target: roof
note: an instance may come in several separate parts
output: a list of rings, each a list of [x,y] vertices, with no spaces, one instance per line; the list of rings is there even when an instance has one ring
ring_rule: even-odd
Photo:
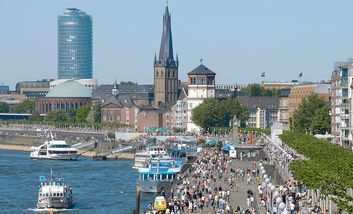
[[[91,97],[91,93],[90,89],[73,80],[69,80],[62,83],[49,91],[46,97]]]
[[[190,75],[216,75],[216,73],[215,73],[202,64],[200,65],[196,68],[187,74]]]
[[[19,89],[20,87],[23,88],[49,88],[50,81],[48,80],[43,80],[41,81],[25,81],[19,82],[16,84],[16,88]]]
[[[160,49],[159,56],[159,60],[173,60],[173,50],[172,41],[171,22],[171,17],[167,6],[165,9],[165,13],[163,17],[163,31],[162,36]]]
[[[251,97],[246,96],[242,97],[237,97],[236,99],[245,107],[249,109],[249,110],[258,108],[271,109],[277,109],[279,106],[279,97]]]

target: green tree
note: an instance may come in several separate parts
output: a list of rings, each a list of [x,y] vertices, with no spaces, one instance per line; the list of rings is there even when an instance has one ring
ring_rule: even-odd
[[[17,104],[11,108],[11,112],[18,113],[32,113],[34,110],[34,100],[28,99],[25,100],[21,102],[22,103]]]
[[[269,97],[274,97],[279,95],[280,94],[280,90],[278,89],[265,89],[264,87],[259,84],[255,84],[250,84],[246,87],[241,89],[240,91],[244,93],[245,95],[253,97],[258,97],[262,96]]]
[[[303,98],[298,108],[294,113],[290,121],[290,125],[292,130],[296,132],[316,134],[324,134],[330,131],[330,123],[331,119],[329,113],[329,107],[318,95],[314,94]]]
[[[34,111],[33,111],[29,119],[33,121],[37,121],[41,120],[40,114],[38,112]]]
[[[88,121],[86,120],[89,113],[91,109],[92,104],[87,104],[83,106],[76,110],[76,121],[80,123]]]
[[[66,113],[67,117],[67,121],[70,122],[74,123],[75,121],[76,123],[76,110],[72,109],[70,110]]]
[[[215,98],[206,99],[199,105],[192,110],[192,118],[193,122],[199,126],[205,129],[205,130],[212,127],[229,127],[229,121],[236,115],[238,119],[240,119],[244,127],[246,122],[249,116],[249,113],[245,107],[241,106],[238,100],[231,99],[223,100],[219,100]]]
[[[68,118],[67,119],[67,115],[64,111],[58,110],[54,110],[50,111],[47,115],[47,119],[50,121],[57,122],[66,122]]]
[[[4,102],[0,102],[0,113],[8,113],[9,111],[9,106]]]

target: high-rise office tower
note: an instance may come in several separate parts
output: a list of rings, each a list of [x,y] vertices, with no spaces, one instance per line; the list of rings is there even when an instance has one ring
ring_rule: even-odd
[[[74,8],[67,8],[63,14],[58,16],[58,79],[92,79],[92,20],[91,16],[84,12],[78,9]]]

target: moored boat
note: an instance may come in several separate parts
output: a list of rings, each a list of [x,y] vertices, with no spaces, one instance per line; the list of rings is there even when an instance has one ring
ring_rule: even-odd
[[[159,193],[163,191],[176,177],[182,168],[182,162],[170,158],[170,157],[166,158],[156,157],[157,158],[152,158],[148,165],[149,166],[139,167],[139,183],[142,192],[153,193]]]
[[[162,146],[150,146],[146,148],[146,151],[140,152],[138,152],[135,154],[134,163],[133,169],[138,169],[141,167],[145,166],[147,163],[147,162],[151,160],[151,158],[156,157],[162,155],[167,155],[167,153],[166,149]]]

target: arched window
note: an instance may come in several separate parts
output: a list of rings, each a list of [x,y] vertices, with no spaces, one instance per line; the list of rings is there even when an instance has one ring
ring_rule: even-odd
[[[156,73],[156,77],[159,77],[159,71],[157,69]]]

